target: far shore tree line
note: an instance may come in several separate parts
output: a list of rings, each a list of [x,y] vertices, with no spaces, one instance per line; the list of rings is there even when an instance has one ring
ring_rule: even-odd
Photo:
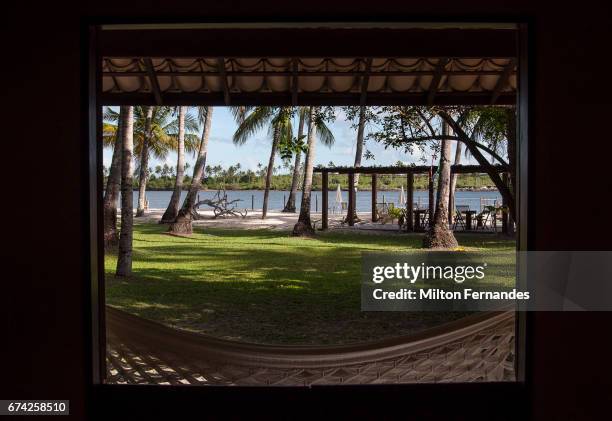
[[[267,166],[258,166],[257,170],[242,170],[241,163],[224,167],[218,165],[213,167],[207,166],[205,170],[205,175],[202,180],[202,190],[263,190],[265,186],[265,176],[267,172]],[[176,176],[175,167],[165,164],[149,168],[147,172],[147,191],[173,191]],[[487,174],[458,174],[456,184],[457,189],[475,190],[484,189],[493,189],[496,187]],[[286,191],[290,189],[294,170],[293,164],[286,166],[284,161],[282,166],[278,165],[273,171],[271,190]],[[406,177],[402,175],[379,174],[377,180],[377,189],[382,191],[387,190],[398,190],[402,187],[406,189]],[[330,173],[328,183],[333,188],[340,185],[342,190],[348,189],[348,175]],[[429,175],[417,174],[414,178],[414,187],[418,190],[424,190],[428,189]],[[367,174],[361,174],[359,190],[369,190],[371,183],[371,176]],[[322,190],[322,178],[320,173],[314,173],[312,190],[318,191]],[[182,190],[187,191],[191,183],[191,175],[185,175]],[[106,184],[108,175],[108,169],[105,165],[103,169],[103,183]],[[136,178],[133,183],[134,190],[138,190],[140,182]],[[334,167],[335,163],[329,162],[325,167]],[[396,166],[404,167],[404,163],[396,163]],[[187,162],[184,169],[189,170],[190,166]],[[303,173],[303,164],[299,171]],[[135,172],[139,171],[138,165]],[[320,163],[317,167],[323,167]],[[298,189],[302,187],[300,182]]]
[[[118,245],[117,276],[128,276],[131,272],[132,239],[134,212],[132,203],[135,188],[138,195],[136,217],[144,216],[146,191],[167,179],[172,180],[172,196],[159,223],[168,224],[170,233],[185,235],[192,234],[192,223],[198,192],[204,188],[245,186],[264,190],[262,218],[267,216],[270,189],[287,189],[290,193],[283,212],[300,212],[292,234],[298,236],[314,234],[310,213],[311,192],[321,185],[314,172],[317,143],[332,148],[335,138],[328,126],[336,117],[334,107],[323,106],[297,107],[231,107],[232,112],[238,126],[233,137],[235,145],[243,145],[262,129],[268,129],[271,146],[267,165],[259,164],[258,171],[244,170],[238,164],[225,168],[206,166],[213,107],[200,107],[120,106],[118,112],[109,107],[105,109],[103,135],[104,145],[113,148],[111,164],[106,173],[104,199],[104,240],[107,247]],[[362,159],[369,160],[375,158],[366,147],[366,140],[381,143],[387,148],[401,149],[410,154],[420,153],[422,160],[437,168],[437,174],[416,178],[418,189],[435,182],[437,195],[429,228],[423,240],[424,248],[455,248],[458,244],[448,225],[450,196],[471,176],[451,175],[451,165],[460,165],[464,155],[469,155],[477,161],[493,186],[499,191],[508,207],[510,217],[515,220],[515,187],[516,113],[514,107],[445,107],[393,106],[373,107],[358,106],[342,108],[356,132],[355,167],[361,167]],[[149,161],[152,156],[159,160],[165,160],[170,150],[177,153],[176,167],[149,168]],[[404,180],[399,177],[381,176],[381,188],[393,188],[394,179],[402,186]],[[186,154],[193,154],[196,159],[191,175],[187,176]],[[121,228],[117,228],[117,200],[121,191]],[[330,185],[346,183],[346,176],[331,176]],[[500,175],[497,166],[507,169],[508,183]],[[368,176],[361,176],[361,186],[368,188]],[[189,191],[181,205],[180,198],[182,189]],[[360,185],[360,177],[356,173],[354,189]],[[298,189],[302,192],[300,205],[296,203]],[[451,156],[452,142],[456,142],[455,155]],[[371,128],[369,135],[364,136],[366,124]],[[283,165],[275,166],[279,157]],[[478,180],[479,176],[472,176],[472,182]]]

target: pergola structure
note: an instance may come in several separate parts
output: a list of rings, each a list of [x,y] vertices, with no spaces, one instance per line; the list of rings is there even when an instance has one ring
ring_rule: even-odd
[[[321,225],[323,230],[329,228],[328,199],[329,185],[328,187],[329,173],[344,174],[348,174],[348,199],[347,222],[349,226],[353,226],[355,221],[355,198],[354,177],[356,173],[371,175],[371,185],[372,203],[371,214],[372,222],[377,222],[377,174],[404,174],[407,178],[407,231],[411,232],[415,231],[414,220],[413,198],[414,190],[414,174],[434,174],[437,170],[437,166],[408,166],[404,167],[396,166],[391,167],[341,167],[319,168],[314,169],[314,171],[322,174],[322,218]],[[451,174],[484,173],[485,171],[483,167],[479,165],[451,165]],[[497,172],[506,174],[507,168],[500,166],[493,166]],[[504,233],[507,229],[507,217],[503,217],[502,221]],[[433,184],[429,183],[430,197],[433,197]],[[452,194],[450,198],[450,209],[454,208]],[[507,183],[507,177],[504,177]]]
[[[366,31],[344,24],[305,24],[301,27],[280,25],[264,29],[242,25],[169,28],[155,29],[138,27],[110,26],[101,28],[98,50],[98,102],[102,105],[275,105],[282,106],[315,105],[468,105],[516,104],[517,83],[516,30],[506,26],[483,28],[459,29],[450,25],[438,27],[394,25],[390,23],[372,27]],[[270,38],[294,38],[300,53],[270,43]],[[244,43],[260,44],[267,55],[256,55],[245,53]],[[346,44],[349,37],[356,41]]]
[[[112,104],[126,97],[163,105],[165,97],[181,97],[227,106],[237,103],[279,103],[296,106],[301,98],[309,99],[316,98],[328,103],[339,102],[354,104],[365,104],[382,101],[400,101],[404,103],[456,104],[467,102],[474,104],[513,104],[516,85],[516,61],[509,57],[452,58],[448,57],[337,57],[333,58],[281,57],[104,57],[102,66],[103,76],[102,81],[103,101]]]

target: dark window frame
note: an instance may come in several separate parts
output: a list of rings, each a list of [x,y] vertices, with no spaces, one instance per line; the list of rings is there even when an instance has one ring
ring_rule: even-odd
[[[83,33],[88,40],[83,46],[84,97],[82,103],[87,105],[87,119],[83,134],[88,138],[82,154],[86,163],[88,179],[83,192],[88,208],[85,228],[88,235],[89,259],[86,270],[89,277],[89,300],[87,307],[90,329],[87,337],[91,351],[91,381],[94,412],[111,415],[117,414],[119,408],[127,413],[142,414],[143,405],[149,405],[148,410],[155,414],[176,412],[171,404],[186,405],[192,409],[199,409],[206,402],[213,414],[226,415],[233,409],[250,413],[258,408],[269,411],[268,405],[280,402],[278,409],[289,405],[310,405],[322,402],[350,403],[363,412],[351,412],[356,415],[368,414],[377,415],[376,406],[363,406],[368,402],[396,404],[403,401],[411,403],[411,415],[446,414],[463,414],[486,418],[501,405],[513,404],[506,414],[510,419],[526,415],[529,383],[526,374],[529,358],[525,344],[532,325],[533,317],[526,313],[517,313],[516,340],[516,382],[498,383],[475,383],[338,386],[291,387],[287,388],[261,387],[254,388],[219,386],[198,387],[109,385],[101,383],[105,372],[104,267],[102,203],[99,194],[103,189],[102,178],[102,142],[98,142],[102,129],[102,108],[98,103],[101,63],[98,57],[99,26],[104,22],[84,21]],[[528,155],[535,145],[528,141],[532,128],[529,121],[532,99],[529,95],[529,74],[533,71],[528,62],[531,24],[525,21],[517,24],[518,29],[517,152],[517,191],[516,195],[518,216],[517,250],[528,250],[533,243],[534,229],[528,225],[534,201],[530,200]],[[319,412],[320,408],[306,406],[304,410]]]

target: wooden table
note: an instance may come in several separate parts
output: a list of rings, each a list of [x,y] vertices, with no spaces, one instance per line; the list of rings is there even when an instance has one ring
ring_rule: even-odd
[[[461,212],[464,213],[466,215],[465,220],[465,230],[472,230],[472,226],[473,214],[474,216],[477,212],[473,210],[467,210],[469,211],[465,211]]]
[[[425,227],[422,226],[421,221],[422,220],[421,216],[427,212],[429,211],[426,209],[415,209],[414,211],[413,209],[414,219],[414,231],[417,232],[421,232],[425,231]]]

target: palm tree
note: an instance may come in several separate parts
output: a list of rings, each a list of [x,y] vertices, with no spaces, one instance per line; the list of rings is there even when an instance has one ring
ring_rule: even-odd
[[[364,134],[366,119],[366,108],[363,104],[359,108],[358,127],[354,165],[357,168],[361,166],[361,162],[363,153],[364,138]],[[355,182],[355,187],[357,187],[359,182],[359,178],[360,174],[356,173],[354,178]]]
[[[305,162],[304,178],[300,213],[298,220],[293,229],[293,235],[304,235],[314,233],[310,217],[312,183],[314,162],[315,157],[316,137],[317,132],[320,139],[326,146],[331,146],[335,140],[333,135],[325,123],[325,118],[318,107],[310,107],[308,114],[308,137],[307,150]]]
[[[291,121],[292,111],[291,107],[277,107],[261,106],[252,108],[248,107],[233,108],[234,115],[239,124],[233,137],[234,144],[243,145],[249,137],[256,133],[265,126],[269,124],[269,130],[272,135],[272,144],[270,154],[269,162],[266,173],[264,196],[262,211],[262,219],[266,218],[268,208],[269,194],[274,168],[274,162],[276,153],[279,145],[283,138],[288,136],[292,137],[292,132]]]
[[[442,139],[441,144],[440,159],[438,181],[438,198],[436,205],[433,222],[423,240],[423,246],[427,248],[454,248],[458,246],[457,241],[449,227],[448,217],[449,211],[448,207],[449,203],[449,196],[451,184],[451,151],[452,141],[448,139]],[[444,121],[442,124],[442,135],[448,135],[448,126]]]
[[[103,238],[105,247],[111,247],[116,245],[119,239],[117,229],[117,203],[121,181],[121,166],[122,144],[123,140],[122,129],[123,114],[120,113],[124,108],[120,108],[118,121],[116,127],[109,123],[104,123],[103,138],[105,145],[112,145],[114,148],[103,200],[103,221],[104,229]],[[108,107],[103,115],[105,120],[112,120],[109,114],[112,110]]]
[[[145,110],[145,119],[144,130],[141,149],[140,158],[139,183],[138,206],[137,205],[136,217],[144,216],[145,208],[146,186],[148,174],[147,173],[149,154],[149,145],[152,139],[152,125],[154,109],[156,107],[148,106]]]
[[[295,158],[293,170],[292,180],[289,197],[283,210],[283,212],[289,212],[296,213],[296,196],[298,188],[300,175],[302,151],[295,151]],[[297,139],[301,140],[303,136],[304,122],[309,109],[306,107],[302,107],[298,110],[299,118]]]
[[[454,211],[455,207],[455,196],[457,180],[457,173],[452,173],[451,176],[451,181],[449,197],[449,223],[452,223],[452,215]],[[460,165],[462,157],[462,143],[458,141],[455,141],[456,148],[455,153],[454,161],[453,165]]]
[[[116,271],[116,275],[124,277],[131,275],[132,265],[132,249],[133,227],[133,161],[132,157],[133,151],[133,136],[134,108],[131,106],[121,106],[122,128],[121,177],[121,228],[119,242],[119,247]]]
[[[198,150],[197,159],[194,168],[191,184],[189,190],[181,208],[174,222],[170,227],[170,231],[177,233],[189,234],[192,233],[192,226],[191,221],[193,208],[196,202],[197,195],[201,187],[201,184],[204,177],[204,171],[206,167],[210,172],[210,166],[206,166],[206,160],[212,120],[213,107],[207,106],[198,108],[199,120],[203,125],[201,138]]]
[[[357,128],[356,146],[355,151],[354,168],[360,168],[363,155],[365,125],[369,121],[375,120],[376,115],[369,111],[365,105],[361,105],[358,107],[345,107],[344,110],[348,118],[352,121],[357,120],[356,128]],[[354,178],[354,186],[351,187],[355,189],[359,186],[360,173],[356,172]],[[354,202],[352,207],[353,211],[353,220],[358,220],[355,203]],[[353,200],[356,200],[356,195],[353,195]],[[347,221],[349,216],[347,214]]]
[[[173,146],[173,140],[171,133],[175,128],[175,123],[168,120],[172,112],[172,107],[134,107],[133,139],[134,149],[134,155],[138,158],[139,187],[138,204],[136,216],[143,216],[146,193],[146,187],[150,171],[148,171],[148,162],[151,155],[160,160],[165,159],[169,151]],[[119,114],[111,109],[107,109],[104,116],[105,120],[109,122],[119,121]],[[105,124],[105,130],[111,132],[113,127],[111,123]],[[157,165],[156,170],[157,175],[161,173],[161,167]]]
[[[197,140],[197,137],[190,133],[197,129],[197,124],[191,115],[187,116],[188,107],[181,105],[178,109],[178,114],[176,138],[177,144],[177,160],[175,182],[174,189],[169,204],[159,223],[173,223],[178,215],[180,197],[184,178],[185,164],[185,151],[192,152],[195,144],[194,140]],[[186,129],[190,132],[186,135]]]

